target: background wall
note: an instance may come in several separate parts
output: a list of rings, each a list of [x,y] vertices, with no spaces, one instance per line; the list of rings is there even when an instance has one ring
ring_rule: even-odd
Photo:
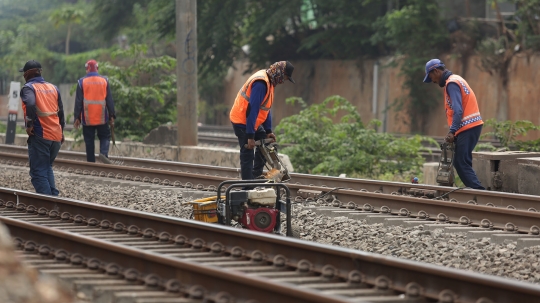
[[[277,87],[275,93],[275,102],[273,108],[273,122],[276,126],[282,118],[300,112],[300,106],[285,105],[285,99],[292,96],[300,96],[309,103],[319,103],[329,96],[337,94],[344,97],[357,107],[364,121],[367,122],[374,118],[381,120],[383,124],[381,131],[396,133],[409,133],[408,118],[403,112],[393,107],[388,108],[399,98],[406,97],[408,92],[402,90],[402,80],[399,74],[399,67],[386,67],[391,58],[383,58],[378,61],[379,66],[376,86],[374,86],[374,66],[378,63],[374,60],[358,61],[335,61],[325,60],[292,62],[295,67],[293,77],[297,84],[286,83]],[[506,91],[503,90],[499,77],[481,69],[479,57],[471,56],[467,63],[450,55],[441,57],[449,69],[465,78],[476,94],[484,121],[498,116],[506,120],[528,120],[540,126],[540,75],[536,72],[540,67],[540,55],[536,54],[529,56],[523,55],[514,56],[509,68],[509,80]],[[231,107],[238,91],[250,74],[243,74],[246,64],[238,61],[234,68],[229,71],[222,94],[224,103]],[[426,135],[443,136],[448,132],[443,101],[443,91],[433,84],[425,84],[418,78],[418,85],[431,85],[440,91],[441,96],[439,105],[430,115]],[[228,125],[228,111],[218,118],[219,124]],[[505,99],[504,92],[508,95],[508,103],[505,107]],[[376,102],[373,102],[374,94]]]
[[[402,90],[402,80],[399,74],[399,67],[386,67],[392,58],[382,58],[377,61],[372,60],[360,61],[345,61],[325,60],[292,62],[295,67],[294,76],[296,84],[288,82],[276,88],[273,110],[273,122],[275,126],[285,117],[299,112],[302,108],[285,104],[285,99],[294,96],[302,97],[308,104],[319,103],[329,96],[337,94],[344,97],[357,107],[364,121],[367,122],[374,118],[381,120],[383,124],[380,131],[396,133],[409,133],[408,118],[404,113],[391,106],[396,100],[407,96],[407,92]],[[509,80],[506,91],[502,86],[498,75],[481,70],[479,58],[473,56],[466,62],[448,55],[441,58],[450,70],[466,79],[476,94],[484,121],[491,118],[499,117],[505,120],[528,120],[540,126],[540,72],[540,54],[528,55],[522,54],[514,57],[509,67]],[[238,91],[250,75],[242,73],[248,65],[244,62],[236,62],[224,80],[224,88],[221,93],[223,102],[227,107],[231,107]],[[432,85],[434,89],[439,90],[441,95],[439,105],[430,115],[426,135],[439,136],[445,135],[447,130],[442,91],[433,84],[425,84],[418,78],[418,85]],[[73,113],[74,96],[69,94],[72,84],[59,84],[64,104],[66,115]],[[227,109],[217,114],[216,123],[220,125],[230,125]],[[0,96],[0,118],[7,119],[7,96]],[[376,79],[374,79],[374,67],[377,63],[379,67]],[[22,109],[19,110],[19,119],[22,120]],[[528,139],[537,138],[532,133]],[[507,99],[509,104],[504,104]]]

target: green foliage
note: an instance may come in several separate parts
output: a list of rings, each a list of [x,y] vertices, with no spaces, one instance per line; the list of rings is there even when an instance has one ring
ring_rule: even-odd
[[[448,33],[444,24],[439,16],[439,6],[436,0],[412,0],[400,9],[388,13],[375,23],[376,33],[371,37],[373,45],[383,43],[402,56],[399,61],[401,73],[404,78],[403,90],[409,93],[407,97],[396,100],[399,106],[407,105],[407,111],[411,119],[413,132],[424,131],[428,115],[440,100],[433,84],[429,85],[421,82],[425,75],[425,63],[429,60],[436,57],[448,44]]]
[[[518,37],[518,41],[524,41],[525,43],[524,47],[530,49],[536,50],[540,50],[540,19],[537,17],[540,16],[540,0],[513,0],[514,4],[515,2],[518,8],[515,14],[516,18],[522,21],[518,23],[518,28],[516,32]]]
[[[67,33],[65,45],[65,54],[69,55],[70,51],[69,50],[71,32],[73,24],[79,24],[83,22],[85,15],[83,8],[75,5],[70,4],[66,4],[60,8],[53,11],[50,16],[49,19],[57,28],[61,25],[67,25]],[[81,2],[82,6],[85,4]]]
[[[540,139],[527,141],[519,140],[519,137],[525,136],[530,131],[535,131],[540,130],[540,126],[536,126],[531,122],[526,120],[510,121],[512,120],[502,121],[498,121],[495,119],[490,119],[485,122],[485,126],[492,128],[492,131],[482,134],[481,138],[493,137],[499,141],[503,147],[509,150],[514,149],[522,151],[540,151]],[[481,147],[487,147],[487,143],[486,145]]]
[[[290,143],[295,145],[286,148],[282,151],[289,155],[293,165],[298,172],[333,175],[338,175],[344,173],[350,176],[376,177],[387,174],[405,174],[409,173],[415,175],[420,172],[423,160],[419,152],[425,149],[422,145],[423,140],[436,144],[432,139],[416,136],[407,138],[403,137],[397,138],[389,133],[379,133],[375,130],[380,125],[380,121],[374,120],[365,128],[355,107],[347,100],[339,96],[330,96],[321,103],[308,106],[304,100],[296,97],[288,98],[286,103],[293,104],[297,102],[304,108],[300,113],[283,119],[276,129],[280,143]],[[338,123],[333,123],[337,116],[341,117]]]
[[[69,79],[64,78],[67,69],[71,68],[70,62],[64,62],[70,58],[61,53],[65,52],[67,24],[59,25],[57,29],[49,18],[55,11],[62,11],[62,8],[74,8],[80,12],[85,11],[87,4],[83,2],[69,6],[64,6],[66,1],[60,0],[1,0],[0,5],[0,77],[10,81],[15,80],[22,81],[22,74],[17,71],[28,60],[34,59],[42,63],[45,79],[57,84],[69,81],[76,81],[76,76]],[[89,29],[88,25],[72,25],[71,29],[70,48],[72,53],[79,53],[103,47],[103,40]],[[92,23],[91,19],[87,23]]]
[[[176,60],[168,56],[162,56],[155,58],[146,57],[147,47],[143,45],[132,45],[128,50],[118,50],[112,53],[112,57],[123,60],[121,65],[114,65],[108,62],[100,64],[100,73],[108,76],[117,114],[115,122],[115,130],[118,137],[128,137],[133,140],[142,140],[147,133],[152,129],[167,122],[176,120],[176,76],[175,72]]]

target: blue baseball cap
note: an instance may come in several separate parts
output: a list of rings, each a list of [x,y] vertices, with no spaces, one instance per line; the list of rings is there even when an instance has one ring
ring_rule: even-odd
[[[432,82],[432,80],[429,76],[429,72],[436,68],[441,66],[444,67],[445,67],[444,63],[441,60],[437,59],[432,59],[426,63],[425,70],[426,75],[423,81],[424,83],[428,83]]]

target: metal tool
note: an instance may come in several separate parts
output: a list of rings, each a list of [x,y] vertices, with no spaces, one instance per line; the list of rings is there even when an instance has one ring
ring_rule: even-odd
[[[436,178],[437,183],[441,186],[445,186],[454,187],[454,172],[453,165],[455,148],[454,143],[449,143],[445,142],[441,144],[441,151],[442,151]]]
[[[124,163],[124,156],[116,144],[115,139],[114,128],[114,124],[110,124],[112,143],[113,141],[113,147],[109,154],[109,158],[108,159],[110,162],[110,164],[121,165],[125,164]],[[103,157],[100,153],[100,159]],[[106,157],[103,156],[105,159]]]
[[[261,153],[266,160],[266,164],[267,172],[261,176],[256,179],[264,179],[271,180],[277,183],[283,183],[287,182],[291,180],[291,178],[286,167],[283,163],[279,157],[277,149],[278,146],[272,138],[267,138],[255,142],[256,147],[260,149]],[[247,143],[243,146],[247,148]]]

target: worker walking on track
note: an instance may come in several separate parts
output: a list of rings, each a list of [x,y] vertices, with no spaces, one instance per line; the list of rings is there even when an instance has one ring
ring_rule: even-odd
[[[78,80],[75,102],[74,113],[74,127],[78,129],[82,122],[83,130],[83,135],[86,147],[87,162],[95,162],[95,148],[94,143],[96,130],[100,143],[100,160],[106,163],[111,163],[108,159],[108,153],[110,144],[111,132],[108,123],[114,126],[115,113],[114,104],[111,93],[108,80],[105,76],[101,76],[98,72],[98,63],[94,60],[89,60],[85,65],[87,75]]]
[[[292,77],[294,67],[289,61],[280,61],[273,64],[267,69],[260,70],[249,77],[238,93],[230,113],[230,119],[232,123],[235,134],[237,136],[240,147],[241,176],[243,180],[251,180],[262,175],[265,162],[265,160],[259,149],[254,153],[255,142],[262,139],[269,138],[276,140],[276,136],[272,131],[272,124],[271,109],[274,99],[274,90],[277,85],[284,83],[285,79],[295,83]]]
[[[26,132],[29,136],[27,140],[30,169],[31,182],[37,193],[49,195],[58,196],[59,192],[55,185],[54,173],[52,167],[54,161],[64,140],[63,130],[65,125],[63,106],[60,93],[56,86],[45,81],[41,74],[42,70],[41,64],[34,60],[29,60],[19,71],[24,73],[24,78],[26,83],[21,90],[20,95],[23,103],[22,107],[24,112]]]
[[[476,97],[473,91],[466,81],[461,77],[447,70],[443,62],[438,59],[432,59],[426,63],[425,70],[426,74],[424,80],[425,83],[434,82],[444,89],[444,103],[446,111],[447,122],[450,129],[445,139],[446,142],[455,143],[454,162],[454,166],[458,174],[464,185],[470,188],[484,190],[472,167],[472,152],[479,140],[483,125]]]

